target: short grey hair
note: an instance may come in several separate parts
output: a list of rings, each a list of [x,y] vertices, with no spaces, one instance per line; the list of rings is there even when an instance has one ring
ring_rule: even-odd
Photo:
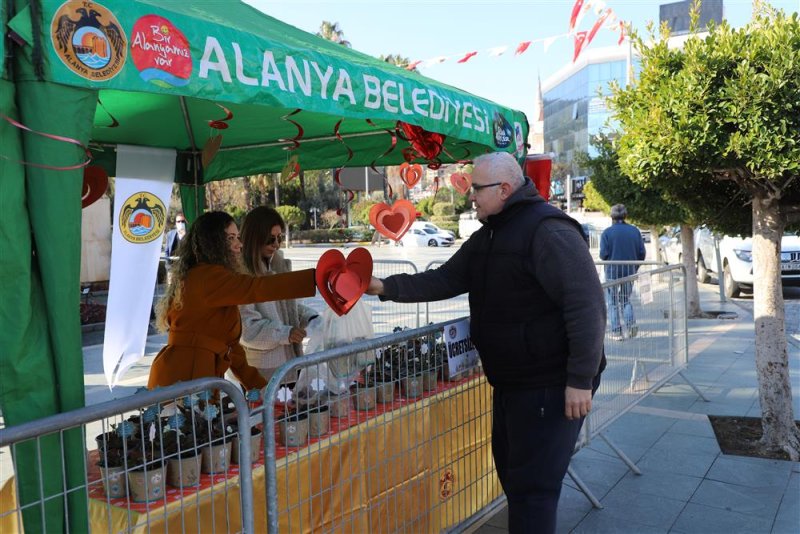
[[[522,169],[517,161],[512,154],[504,152],[492,152],[476,157],[473,162],[474,167],[486,165],[490,171],[498,180],[511,184],[515,189],[523,185],[525,181]]]
[[[611,207],[610,215],[612,220],[623,220],[627,217],[628,213],[626,208],[624,204],[617,204]]]

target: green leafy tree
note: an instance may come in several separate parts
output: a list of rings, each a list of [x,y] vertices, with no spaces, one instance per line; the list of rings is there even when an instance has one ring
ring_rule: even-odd
[[[321,21],[320,30],[315,34],[322,38],[339,44],[348,48],[352,48],[352,44],[344,38],[344,34],[338,22]]]
[[[283,205],[276,208],[276,210],[281,216],[286,224],[290,228],[298,228],[306,221],[306,215],[301,209],[295,206]]]
[[[635,86],[615,90],[611,100],[622,131],[618,149],[621,171],[639,181],[656,185],[683,201],[734,199],[732,208],[750,204],[753,241],[755,344],[763,434],[760,444],[765,450],[784,450],[796,462],[800,457],[800,434],[794,422],[779,265],[781,238],[787,225],[800,224],[800,22],[796,13],[789,16],[765,6],[758,6],[753,21],[737,31],[725,23],[711,28],[708,37],[690,36],[682,50],[669,49],[664,39],[649,47],[639,40],[637,46],[642,57],[640,79]],[[719,229],[725,221],[714,222]]]
[[[435,204],[434,196],[430,196],[423,199],[419,201],[416,205],[417,211],[423,215],[424,217],[429,218],[433,215],[433,207]]]
[[[585,198],[583,204],[584,208],[590,211],[598,211],[606,214],[610,214],[610,205],[600,194],[595,187],[593,180],[590,181],[584,186],[583,191]]]

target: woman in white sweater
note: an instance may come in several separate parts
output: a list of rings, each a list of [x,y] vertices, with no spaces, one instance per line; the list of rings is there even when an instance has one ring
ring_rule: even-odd
[[[239,306],[242,324],[241,344],[245,350],[248,363],[257,368],[268,381],[279,366],[290,359],[302,355],[302,341],[306,334],[305,327],[318,314],[315,310],[294,300],[280,300]],[[243,244],[242,257],[245,269],[251,275],[269,275],[291,271],[290,260],[285,259],[279,249],[284,239],[285,223],[279,213],[271,207],[262,206],[253,209],[245,216],[241,231],[241,239]]]

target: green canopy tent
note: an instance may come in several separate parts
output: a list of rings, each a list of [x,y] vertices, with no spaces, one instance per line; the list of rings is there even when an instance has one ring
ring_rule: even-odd
[[[54,0],[12,0],[0,3],[0,19],[11,38],[0,45],[5,62],[0,83],[0,230],[3,236],[0,273],[5,282],[0,290],[0,404],[9,426],[84,405],[78,305],[79,301],[81,164],[88,157],[80,145],[91,147],[92,157],[114,175],[116,144],[171,148],[177,151],[175,180],[182,185],[183,204],[190,218],[202,209],[203,185],[209,181],[263,172],[278,172],[294,154],[303,169],[397,164],[402,162],[445,163],[470,159],[483,152],[502,150],[524,157],[528,126],[523,114],[300,31],[239,2],[176,2],[105,0],[101,3]],[[84,474],[82,437],[76,432],[65,434],[64,482],[57,440],[40,444],[48,463],[44,475],[38,472],[36,449],[19,448],[16,463],[31,468],[19,477],[21,502],[32,502],[41,496],[38,478],[43,476],[46,497],[81,484]],[[86,509],[83,492],[72,492],[67,516],[62,499],[50,500],[44,515],[35,510],[23,517],[29,531],[52,530],[68,519],[72,530],[84,531]],[[205,167],[202,163],[203,146],[221,133],[221,148]],[[71,140],[55,139],[26,131],[22,127]]]

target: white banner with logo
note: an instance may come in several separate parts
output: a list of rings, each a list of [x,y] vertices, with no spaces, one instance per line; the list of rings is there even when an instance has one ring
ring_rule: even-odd
[[[110,282],[107,305],[103,357],[104,373],[110,388],[116,385],[125,371],[143,356],[153,300],[159,259],[174,178],[175,150],[119,145],[117,149]]]

